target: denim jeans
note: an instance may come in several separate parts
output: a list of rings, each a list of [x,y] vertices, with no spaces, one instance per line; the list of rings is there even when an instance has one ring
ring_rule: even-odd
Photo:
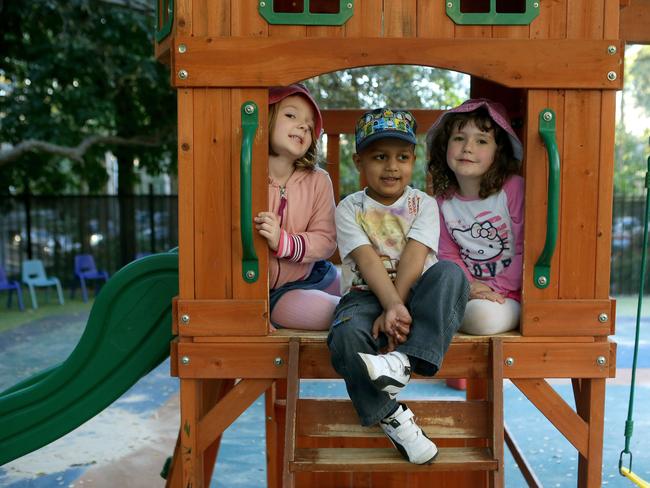
[[[406,305],[410,312],[412,319],[409,336],[405,342],[397,346],[396,350],[409,356],[412,371],[423,376],[433,376],[441,366],[444,355],[462,320],[469,293],[469,284],[463,272],[455,263],[441,261],[429,268],[412,286]],[[328,336],[328,343],[333,367],[345,380],[348,393],[364,427],[376,424],[397,407],[397,401],[375,387],[370,380],[364,365],[358,353],[378,354],[381,348],[387,346],[387,337],[382,333],[376,340],[372,335],[373,322],[383,311],[383,307],[371,291],[351,291],[344,296],[335,310],[334,321]]]

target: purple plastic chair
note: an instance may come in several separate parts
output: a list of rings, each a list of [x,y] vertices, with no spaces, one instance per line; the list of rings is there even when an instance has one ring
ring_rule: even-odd
[[[17,296],[18,306],[21,311],[24,311],[24,306],[22,294],[22,288],[19,282],[14,280],[8,280],[4,268],[0,265],[0,291],[8,290],[8,295],[7,308],[11,308],[12,296],[14,289]]]
[[[74,268],[75,277],[79,280],[82,293],[83,302],[87,302],[88,298],[86,280],[102,280],[106,282],[109,276],[108,272],[103,270],[98,270],[95,264],[93,256],[89,254],[75,255]],[[75,292],[75,288],[73,285],[71,292],[71,297],[73,297]],[[101,283],[95,283],[96,287],[96,294]]]

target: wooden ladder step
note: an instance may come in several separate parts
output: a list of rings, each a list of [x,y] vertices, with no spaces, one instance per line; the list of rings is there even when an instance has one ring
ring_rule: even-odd
[[[449,447],[439,449],[437,457],[431,464],[423,465],[418,465],[407,462],[395,448],[296,448],[294,460],[290,462],[289,469],[293,472],[387,472],[436,471],[442,472],[449,471],[495,471],[498,467],[498,462],[492,456],[489,448],[472,448],[468,447],[456,448]]]

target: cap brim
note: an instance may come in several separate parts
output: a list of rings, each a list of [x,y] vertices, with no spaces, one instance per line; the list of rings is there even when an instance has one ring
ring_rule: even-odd
[[[374,142],[378,140],[391,138],[395,139],[399,139],[408,142],[412,144],[418,143],[414,136],[405,133],[400,131],[387,130],[372,134],[366,137],[361,143],[356,146],[356,151],[357,153],[367,148],[367,146]]]

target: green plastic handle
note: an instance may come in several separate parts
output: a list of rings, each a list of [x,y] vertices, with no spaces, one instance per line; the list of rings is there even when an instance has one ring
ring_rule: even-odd
[[[559,222],[560,190],[560,158],[557,145],[556,134],[555,113],[550,109],[546,108],[539,113],[539,132],[546,147],[549,161],[548,186],[547,229],[544,247],[534,267],[534,285],[538,288],[543,289],[549,286],[551,262],[557,241]]]
[[[252,191],[252,156],[253,142],[258,126],[258,106],[252,101],[246,101],[241,105],[242,136],[240,160],[240,222],[242,249],[242,275],[244,280],[249,283],[257,281],[259,274],[259,263],[253,243]]]

